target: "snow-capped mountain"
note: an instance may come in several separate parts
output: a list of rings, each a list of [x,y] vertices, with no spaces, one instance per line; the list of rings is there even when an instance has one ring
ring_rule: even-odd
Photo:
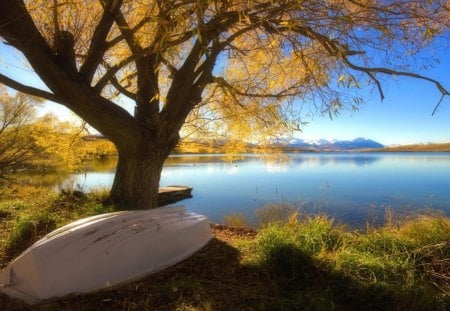
[[[315,140],[306,140],[298,138],[283,138],[275,140],[275,144],[285,147],[294,148],[303,148],[325,150],[350,150],[355,149],[378,148],[382,148],[385,146],[371,139],[359,137],[349,141],[345,140],[331,140],[331,141],[323,139]]]

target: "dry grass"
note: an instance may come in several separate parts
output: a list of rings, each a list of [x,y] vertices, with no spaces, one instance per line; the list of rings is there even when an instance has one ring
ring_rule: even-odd
[[[381,151],[396,152],[450,152],[450,143],[441,143],[439,144],[416,144],[400,146],[390,147],[386,147],[382,149],[379,150]]]

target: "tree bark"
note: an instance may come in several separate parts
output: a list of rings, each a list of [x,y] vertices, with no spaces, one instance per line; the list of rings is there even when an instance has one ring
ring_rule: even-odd
[[[113,204],[116,209],[125,209],[129,210],[157,208],[160,176],[165,161],[178,142],[180,136],[169,131],[164,131],[164,126],[152,129],[142,128],[139,136],[132,135],[125,141],[114,141],[118,151],[118,162],[115,175],[108,202]]]
[[[130,210],[143,209],[157,208],[159,183],[162,169],[166,156],[161,155],[159,151],[155,150],[141,149],[136,152],[132,151],[120,151],[113,185],[111,189],[110,196],[108,201],[114,205],[116,209],[128,209]]]

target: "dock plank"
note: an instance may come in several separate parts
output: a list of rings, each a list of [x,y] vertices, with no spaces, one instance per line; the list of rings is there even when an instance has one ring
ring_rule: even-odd
[[[163,187],[159,188],[158,199],[158,207],[163,206],[168,204],[175,203],[181,200],[192,197],[192,187],[185,186],[181,186],[175,185],[177,186],[171,186]]]

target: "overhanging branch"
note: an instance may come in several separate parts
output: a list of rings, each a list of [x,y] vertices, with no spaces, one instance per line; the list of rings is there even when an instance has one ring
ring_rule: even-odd
[[[52,101],[57,103],[61,103],[58,97],[51,93],[40,89],[25,85],[14,80],[0,73],[0,83],[1,83],[20,92],[33,96],[38,97]]]
[[[213,77],[214,82],[221,87],[228,89],[232,93],[239,96],[253,98],[261,98],[281,100],[284,98],[298,95],[302,93],[301,91],[290,93],[293,90],[298,89],[298,85],[293,85],[280,91],[277,93],[251,93],[238,90],[237,88],[230,84],[224,79],[221,77]]]
[[[303,36],[316,41],[321,44],[325,51],[331,56],[337,57],[343,61],[348,67],[356,71],[362,72],[368,75],[372,81],[374,81],[380,94],[381,100],[384,100],[384,93],[382,89],[381,84],[375,75],[375,74],[380,73],[389,75],[409,77],[427,81],[433,83],[442,95],[440,99],[433,110],[432,115],[434,115],[442,102],[445,96],[449,96],[450,92],[437,80],[415,73],[397,70],[381,67],[365,67],[356,65],[349,60],[348,57],[359,54],[365,54],[361,51],[352,51],[344,44],[338,41],[325,36],[315,31],[308,27],[297,26],[289,29],[283,29],[280,27],[276,29],[279,31],[294,31]]]
[[[433,110],[432,115],[434,115],[437,110],[442,102],[445,96],[450,96],[450,92],[438,81],[429,77],[414,73],[410,72],[399,71],[391,69],[380,67],[364,67],[356,65],[349,61],[347,57],[342,57],[344,63],[348,65],[351,69],[362,72],[366,73],[376,83],[382,99],[384,98],[380,83],[375,76],[374,73],[380,73],[389,75],[409,77],[422,80],[428,81],[434,84],[439,91],[440,91],[442,96],[436,105]]]

